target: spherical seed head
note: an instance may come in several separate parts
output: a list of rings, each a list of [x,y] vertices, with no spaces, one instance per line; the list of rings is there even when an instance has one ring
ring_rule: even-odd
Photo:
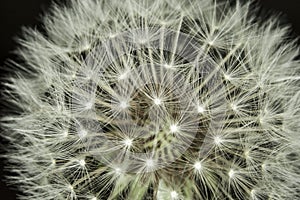
[[[300,99],[298,46],[288,39],[288,27],[281,28],[273,16],[261,23],[260,18],[253,17],[252,3],[237,0],[234,6],[213,0],[179,0],[127,1],[79,0],[64,6],[54,5],[54,9],[44,18],[43,30],[26,29],[17,53],[21,56],[9,66],[9,70],[17,73],[4,81],[6,100],[11,106],[8,114],[0,120],[5,130],[4,137],[9,143],[7,154],[9,166],[15,176],[9,180],[15,184],[21,184],[23,199],[93,199],[141,199],[146,196],[155,199],[210,199],[215,196],[221,199],[255,199],[262,198],[287,199],[299,199],[298,186],[300,182],[299,160],[300,150],[299,139]]]

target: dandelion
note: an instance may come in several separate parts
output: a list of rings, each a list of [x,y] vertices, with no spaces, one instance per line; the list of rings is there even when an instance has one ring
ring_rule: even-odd
[[[199,199],[299,199],[300,170],[299,159],[300,148],[299,141],[300,96],[298,48],[295,40],[289,38],[289,27],[279,26],[274,16],[262,22],[252,9],[257,4],[211,0],[127,0],[123,1],[85,0],[74,0],[66,6],[54,4],[50,13],[43,18],[44,30],[27,28],[19,41],[20,47],[17,51],[20,62],[12,61],[15,74],[3,81],[5,101],[11,108],[1,122],[4,130],[3,137],[9,144],[6,148],[7,169],[12,172],[6,179],[20,189],[20,199],[44,200],[57,199],[130,199],[134,200],[151,199],[164,200]]]

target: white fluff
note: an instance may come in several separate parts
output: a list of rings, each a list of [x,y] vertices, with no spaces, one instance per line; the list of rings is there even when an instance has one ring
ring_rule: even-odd
[[[9,142],[6,155],[9,161],[8,169],[15,174],[7,178],[22,191],[20,198],[33,200],[68,199],[126,199],[130,200],[149,199],[165,200],[170,199],[299,199],[300,172],[299,164],[300,142],[299,71],[298,48],[295,41],[288,39],[289,27],[278,27],[276,17],[270,18],[261,23],[250,8],[251,2],[243,4],[238,1],[232,7],[226,1],[202,0],[126,0],[122,1],[114,0],[74,0],[65,5],[54,5],[50,13],[43,18],[44,31],[27,28],[19,42],[21,47],[17,53],[23,61],[14,65],[16,75],[5,82],[7,102],[18,111],[1,119],[6,131],[2,134]]]

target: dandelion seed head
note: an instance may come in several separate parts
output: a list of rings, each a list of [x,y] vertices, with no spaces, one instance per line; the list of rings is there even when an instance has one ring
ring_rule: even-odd
[[[7,169],[13,172],[9,180],[20,189],[21,199],[112,199],[142,199],[147,196],[157,200],[174,199],[256,199],[268,197],[275,199],[299,199],[300,172],[299,163],[300,148],[299,141],[300,98],[299,75],[299,49],[295,41],[290,39],[289,29],[276,21],[277,17],[271,16],[262,22],[254,3],[237,0],[232,3],[224,3],[218,0],[151,0],[135,1],[75,0],[65,5],[55,4],[42,21],[41,28],[25,29],[16,54],[20,56],[6,68],[14,75],[2,80],[4,99],[8,111],[0,120],[6,147]]]
[[[197,112],[199,113],[203,113],[205,110],[203,106],[201,105],[200,104],[197,108]]]

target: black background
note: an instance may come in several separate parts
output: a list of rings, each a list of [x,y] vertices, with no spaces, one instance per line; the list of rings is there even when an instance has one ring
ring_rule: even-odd
[[[7,58],[12,58],[13,56],[12,51],[16,48],[16,43],[14,39],[21,34],[21,26],[28,26],[33,27],[39,25],[39,20],[44,12],[47,12],[52,1],[50,0],[1,0],[0,7],[0,69],[1,77],[5,76],[2,65],[3,66]],[[300,36],[300,0],[257,0],[262,6],[262,10],[261,14],[262,18],[267,16],[270,11],[274,14],[281,14],[283,21],[291,24],[293,29],[293,34]],[[0,199],[7,200],[12,200],[16,199],[15,191],[8,188],[3,180],[3,160],[0,163]],[[62,2],[66,0],[56,0],[56,2]]]

